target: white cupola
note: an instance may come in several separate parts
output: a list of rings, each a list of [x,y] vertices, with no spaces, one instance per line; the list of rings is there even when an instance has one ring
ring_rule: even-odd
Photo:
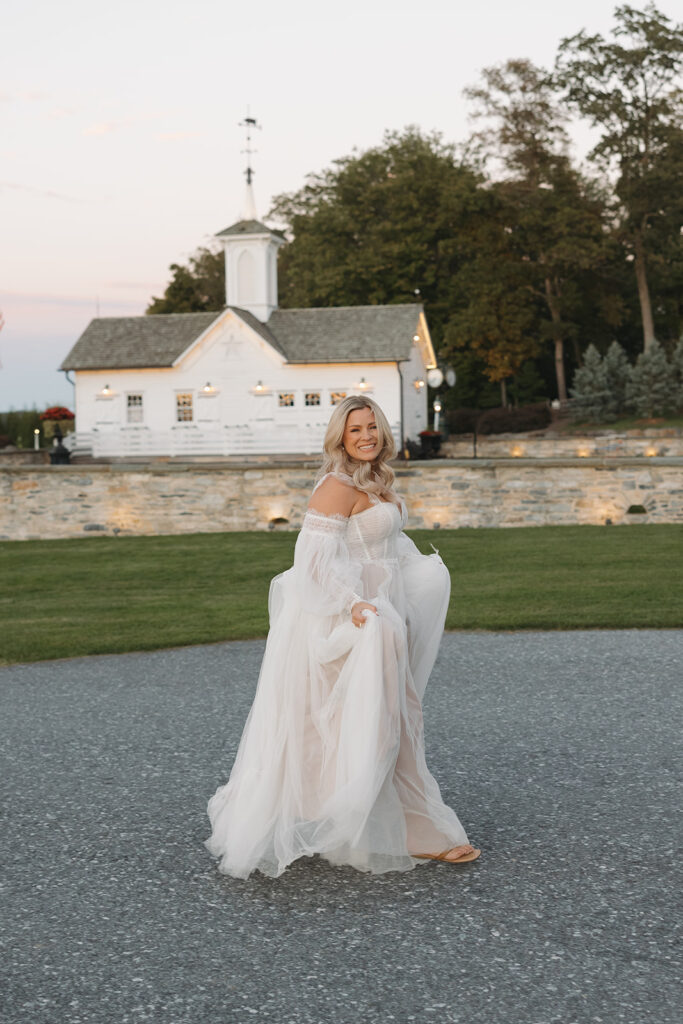
[[[246,130],[246,150],[247,158],[245,203],[239,220],[216,235],[225,251],[226,305],[246,309],[264,324],[277,307],[278,299],[277,276],[277,251],[285,240],[281,232],[274,231],[258,220],[252,185],[253,171],[251,164],[251,131],[260,128],[255,118],[248,116],[240,123]]]
[[[278,304],[277,271],[277,251],[285,240],[282,234],[271,229],[254,217],[241,220],[216,235],[225,250],[226,305],[239,307],[250,312],[262,322],[266,322]]]

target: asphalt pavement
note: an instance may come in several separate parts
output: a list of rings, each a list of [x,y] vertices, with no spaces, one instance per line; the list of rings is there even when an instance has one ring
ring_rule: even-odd
[[[492,1024],[679,1024],[683,1002],[676,939],[681,883],[674,828],[683,654],[683,631],[447,634],[425,700],[428,761],[446,799],[483,852],[479,861],[454,866],[425,862],[412,871],[373,877],[307,857],[274,880],[255,874],[245,882],[221,876],[204,847],[207,798],[226,780],[255,687],[263,642],[242,642],[148,653],[84,658],[0,669],[2,776],[0,1018],[4,1024],[245,1024],[373,1024],[418,1022]]]

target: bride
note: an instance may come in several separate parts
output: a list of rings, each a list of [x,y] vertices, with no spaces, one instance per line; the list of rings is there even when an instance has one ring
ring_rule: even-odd
[[[320,854],[333,864],[345,864],[373,873],[412,869],[421,859],[463,863],[478,857],[455,813],[442,802],[438,786],[425,762],[421,700],[436,657],[450,595],[450,574],[437,554],[423,556],[404,532],[406,508],[393,489],[394,474],[387,462],[396,452],[388,422],[377,404],[362,395],[344,399],[333,412],[325,436],[323,465],[297,540],[293,567],[272,580],[269,601],[270,628],[257,689],[228,783],[217,790],[207,806],[213,832],[206,844],[225,874],[245,879],[254,869],[276,877],[298,857]]]

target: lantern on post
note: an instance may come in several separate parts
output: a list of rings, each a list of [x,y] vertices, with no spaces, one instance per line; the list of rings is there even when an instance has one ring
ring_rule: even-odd
[[[442,405],[440,399],[436,398],[433,403],[434,417],[434,426],[433,428],[435,432],[439,432],[439,426],[440,414],[442,410]]]

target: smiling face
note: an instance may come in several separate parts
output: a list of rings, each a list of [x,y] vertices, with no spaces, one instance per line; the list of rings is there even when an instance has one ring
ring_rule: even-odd
[[[369,407],[351,410],[346,420],[342,443],[349,457],[361,462],[372,462],[379,454],[381,448],[378,429],[374,412]]]

